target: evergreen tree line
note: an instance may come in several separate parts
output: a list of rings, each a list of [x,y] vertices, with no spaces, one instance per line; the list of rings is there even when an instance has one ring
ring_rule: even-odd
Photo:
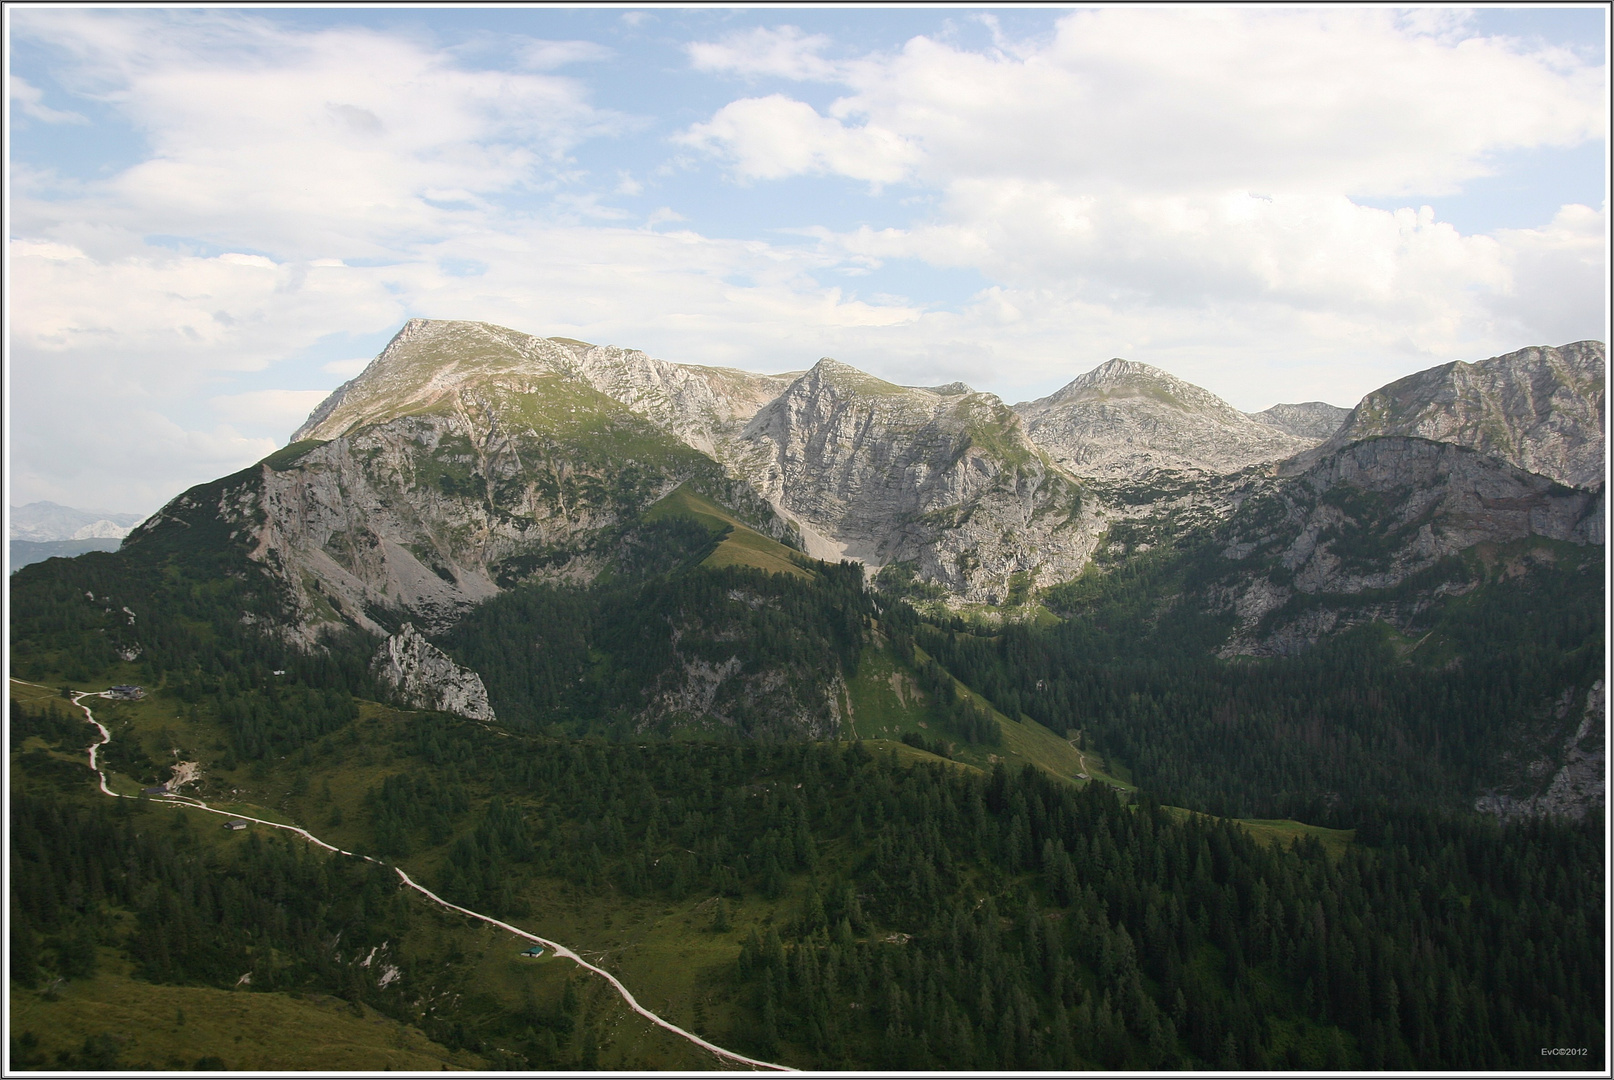
[[[1079,790],[1032,771],[979,773],[941,765],[910,767],[858,744],[636,744],[500,736],[479,726],[422,716],[396,730],[397,747],[415,764],[379,783],[369,801],[374,853],[396,838],[439,868],[431,880],[444,898],[493,914],[522,914],[524,886],[540,877],[565,879],[601,904],[615,896],[720,897],[715,929],[732,902],[753,894],[782,902],[784,918],[754,928],[735,960],[745,1019],[719,1040],[815,1067],[1066,1068],[1232,1067],[1480,1069],[1600,1065],[1602,958],[1600,823],[1514,825],[1375,804],[1362,810],[1359,843],[1331,856],[1312,840],[1287,848],[1258,844],[1235,825],[1141,801],[1129,806],[1102,784]],[[12,838],[13,974],[21,986],[93,973],[96,947],[118,934],[112,909],[136,912],[139,930],[122,943],[146,979],[223,986],[250,972],[254,988],[326,987],[396,1011],[390,991],[353,972],[361,950],[405,940],[410,922],[390,871],[253,834],[227,854],[195,841],[182,814],[170,820],[125,801],[82,808],[19,793]],[[520,1045],[524,1068],[584,1053],[587,1033],[534,1006],[530,1015],[463,1013],[411,1018],[451,1046]],[[1540,1047],[1589,1047],[1592,1058],[1538,1060]],[[389,953],[407,973],[433,969],[437,959]]]
[[[597,1032],[576,1033],[585,1016],[576,988],[570,986],[557,1011],[529,999],[520,1011],[490,1013],[475,992],[475,974],[463,953],[436,940],[447,918],[403,888],[391,868],[331,854],[285,834],[253,832],[223,851],[196,834],[218,821],[125,800],[84,805],[58,794],[16,793],[12,801],[9,976],[14,987],[43,989],[95,975],[101,947],[117,947],[133,961],[136,977],[155,983],[257,992],[324,992],[347,999],[358,1014],[360,1002],[421,1029],[441,1044],[484,1054],[499,1067],[534,1069],[588,1063],[584,1035],[597,1046]],[[127,1062],[110,1035],[91,1036],[80,1049],[48,1060],[39,1049],[38,1032],[12,1031],[14,1067],[81,1070],[227,1067],[211,1057],[192,1065]]]
[[[901,601],[886,603],[881,626],[909,635],[946,668],[1013,718],[1023,712],[1058,732],[1080,731],[1099,749],[1127,764],[1137,782],[1167,802],[1240,817],[1296,817],[1315,822],[1386,793],[1410,803],[1455,807],[1472,801],[1475,791],[1505,781],[1503,758],[1533,751],[1550,727],[1553,705],[1567,687],[1583,691],[1601,674],[1603,659],[1601,560],[1480,584],[1465,595],[1435,600],[1416,639],[1401,638],[1382,624],[1365,625],[1333,636],[1294,656],[1227,662],[1214,656],[1229,627],[1182,598],[1187,570],[1145,556],[1129,566],[1058,591],[1069,618],[1047,629],[1021,624],[985,629],[957,619],[923,622]]]
[[[1259,844],[1233,824],[1144,802],[1128,806],[1103,784],[1078,790],[1030,770],[981,774],[940,766],[907,767],[855,744],[646,744],[536,741],[522,754],[467,725],[453,741],[469,744],[457,766],[483,783],[490,798],[454,840],[435,887],[459,904],[516,915],[523,881],[556,876],[598,895],[783,899],[795,914],[742,949],[736,973],[751,989],[752,1022],[734,1035],[747,1049],[818,1067],[1057,1068],[1538,1068],[1541,1046],[1600,1046],[1602,958],[1600,825],[1545,822],[1503,827],[1493,821],[1375,804],[1364,810],[1363,841],[1331,856],[1313,839],[1285,848]],[[404,737],[423,747],[450,740],[417,732]]]

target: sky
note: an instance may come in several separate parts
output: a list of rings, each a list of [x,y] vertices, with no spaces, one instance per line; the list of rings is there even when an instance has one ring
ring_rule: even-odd
[[[1157,365],[1252,412],[1286,400],[1350,405],[1385,382],[1436,364],[1607,336],[1607,9],[1193,7],[1068,8],[6,8],[8,499],[148,514],[187,487],[245,467],[278,447],[325,394],[360,371],[409,317],[485,320],[530,333],[632,347],[670,361],[788,372],[829,355],[900,384],[964,382],[1013,402],[1043,396],[1113,356]]]

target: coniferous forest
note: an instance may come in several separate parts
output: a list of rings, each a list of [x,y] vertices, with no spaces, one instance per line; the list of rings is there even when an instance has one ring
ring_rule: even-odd
[[[704,966],[693,992],[653,1001],[711,1040],[750,1055],[814,1070],[1511,1070],[1604,1068],[1604,819],[1502,822],[1469,810],[1513,718],[1602,667],[1600,561],[1485,583],[1426,615],[1444,651],[1428,664],[1370,623],[1293,657],[1231,663],[1213,655],[1214,625],[1188,611],[1157,617],[1194,568],[1192,554],[1055,595],[1053,623],[976,623],[864,587],[860,567],[813,564],[801,575],[700,567],[700,538],[665,528],[639,535],[616,570],[590,587],[520,586],[481,606],[438,641],[485,678],[499,724],[392,708],[367,665],[375,642],[356,634],[313,652],[252,627],[281,601],[249,562],[200,567],[175,552],[102,554],[32,565],[12,578],[13,673],[44,688],[11,702],[10,976],[13,1000],[54,1006],[100,978],[264,1000],[336,998],[356,1013],[408,1026],[473,1068],[558,1069],[665,1064],[607,1022],[614,999],[589,978],[559,977],[501,996],[464,924],[404,889],[390,867],[325,852],[266,828],[228,838],[212,816],[99,793],[83,756],[95,733],[59,691],[138,681],[151,692],[138,704],[93,703],[114,735],[104,761],[132,786],[166,781],[180,756],[206,761],[209,798],[265,808],[349,849],[401,867],[449,901],[544,933],[567,903],[616,932],[636,919],[679,917]],[[855,681],[863,664],[884,663],[924,694],[925,726],[897,740],[785,738],[766,702],[728,702],[733,726],[634,725],[640,690],[691,658],[777,674],[778,694]],[[133,1056],[110,1030],[58,1045],[51,1030],[21,1022],[10,1033],[13,1068],[242,1067],[224,1052],[168,1061]],[[1129,771],[1131,785],[1074,780],[1028,764],[969,764],[958,751],[1007,755],[1017,725],[1052,730]]]

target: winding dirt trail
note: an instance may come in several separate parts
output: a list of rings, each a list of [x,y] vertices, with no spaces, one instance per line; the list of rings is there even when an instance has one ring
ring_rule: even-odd
[[[607,971],[590,963],[565,946],[491,917],[446,901],[411,878],[404,870],[368,856],[346,851],[322,840],[303,828],[212,808],[203,801],[189,796],[167,795],[161,800],[170,805],[181,806],[234,819],[249,821],[297,834],[309,842],[334,853],[390,867],[405,885],[445,908],[478,920],[545,947],[558,956],[570,960],[607,981],[634,1012],[656,1025],[723,1059],[755,1068],[785,1072],[798,1071],[791,1067],[748,1057],[721,1047],[675,1025],[642,1006],[620,980]],[[89,766],[97,775],[102,793],[115,798],[136,798],[112,792],[98,760],[99,750],[111,741],[110,731],[95,718],[84,698],[110,696],[104,692],[74,692],[72,699],[101,734],[101,741],[88,748]]]

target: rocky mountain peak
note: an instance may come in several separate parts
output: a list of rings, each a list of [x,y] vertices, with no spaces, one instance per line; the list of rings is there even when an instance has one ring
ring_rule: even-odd
[[[1260,412],[1249,414],[1252,418],[1298,437],[1322,440],[1331,437],[1350,414],[1351,410],[1318,401],[1291,404],[1278,404]]]
[[[1601,486],[1605,480],[1604,437],[1606,430],[1605,368],[1607,347],[1600,341],[1580,341],[1556,348],[1537,346],[1471,363],[1456,361],[1401,378],[1363,397],[1336,434],[1315,452],[1321,455],[1362,439],[1386,436],[1410,436],[1469,447],[1571,486],[1587,488]]]
[[[673,363],[653,358],[640,350],[597,345],[565,337],[541,338],[484,322],[411,319],[362,373],[333,392],[292,436],[292,441],[335,438],[361,426],[428,409],[471,388],[501,381],[516,396],[537,391],[536,379],[559,377],[589,388],[652,420],[701,452],[714,453],[720,443],[789,385],[790,379],[730,369]]]
[[[1044,401],[1059,404],[1081,400],[1110,400],[1132,398],[1143,398],[1186,411],[1228,416],[1239,413],[1233,407],[1215,395],[1149,364],[1115,358],[1078,377]]]
[[[483,322],[411,319],[362,373],[333,392],[292,436],[292,441],[334,438],[365,424],[378,422],[434,405],[464,385],[500,375],[555,374],[574,364],[573,347]]]
[[[1025,421],[1029,437],[1062,465],[1081,475],[1116,479],[1136,478],[1157,469],[1233,472],[1255,463],[1280,460],[1313,446],[1317,440],[1301,437],[1248,416],[1215,395],[1151,365],[1116,358],[1080,376],[1052,395],[1013,407]]]

